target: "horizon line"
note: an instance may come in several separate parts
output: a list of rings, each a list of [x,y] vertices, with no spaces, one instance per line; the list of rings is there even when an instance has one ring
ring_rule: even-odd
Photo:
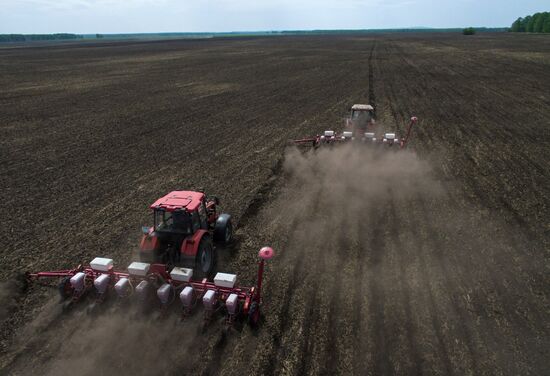
[[[213,34],[236,33],[266,33],[289,32],[311,32],[334,31],[373,31],[396,30],[435,30],[458,29],[471,27],[479,29],[500,29],[509,28],[509,26],[494,26],[490,27],[484,26],[472,26],[438,27],[414,26],[410,27],[371,28],[351,29],[340,28],[330,29],[277,29],[255,30],[242,30],[220,31],[160,31],[136,32],[132,31],[126,32],[68,32],[32,33],[28,33],[6,32],[0,33],[1,34],[39,35],[65,34],[84,35],[92,35],[96,34],[107,35],[132,34]]]

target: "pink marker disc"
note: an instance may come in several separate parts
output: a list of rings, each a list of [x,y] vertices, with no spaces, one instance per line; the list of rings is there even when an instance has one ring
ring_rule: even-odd
[[[271,259],[274,255],[274,250],[270,247],[266,247],[268,246],[261,248],[259,252],[259,257],[265,260]]]

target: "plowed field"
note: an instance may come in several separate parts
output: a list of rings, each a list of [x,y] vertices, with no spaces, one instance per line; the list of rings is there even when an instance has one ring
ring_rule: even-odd
[[[121,42],[0,48],[0,218],[4,239],[1,251],[0,373],[9,375],[186,374],[223,375],[381,374],[508,375],[548,373],[550,354],[549,256],[550,246],[550,38],[543,35],[485,34],[475,35],[411,34]],[[200,312],[182,324],[175,315],[162,319],[112,305],[95,317],[82,308],[63,313],[54,291],[35,286],[25,289],[16,280],[24,271],[66,268],[102,255],[123,267],[136,255],[141,226],[151,221],[147,206],[170,189],[203,189],[221,198],[224,211],[232,213],[237,225],[236,244],[223,252],[219,270],[237,273],[242,284],[255,283],[257,249],[270,243],[278,254],[267,266],[262,325],[257,332],[245,327],[225,333],[221,316],[202,333]],[[353,102],[374,104],[378,125],[402,133],[411,114],[420,118],[408,151],[390,152],[350,146],[306,152],[290,149],[288,140],[342,127],[342,119]]]

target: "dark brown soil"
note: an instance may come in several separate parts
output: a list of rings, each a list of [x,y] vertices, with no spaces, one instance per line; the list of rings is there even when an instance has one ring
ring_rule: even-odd
[[[550,196],[550,38],[543,35],[482,34],[471,37],[443,34],[258,38],[187,41],[140,42],[0,48],[0,201],[4,241],[1,255],[0,374],[46,374],[388,374],[547,374],[550,348],[549,264]],[[241,283],[254,284],[257,249],[270,243],[279,254],[267,267],[263,326],[256,332],[246,327],[225,334],[221,320],[200,333],[200,312],[188,322],[138,315],[130,309],[111,307],[98,316],[87,315],[84,308],[62,313],[53,291],[34,286],[26,290],[16,280],[23,271],[70,267],[98,256],[112,257],[122,267],[135,255],[141,226],[151,221],[147,205],[169,190],[202,188],[222,198],[223,210],[233,214],[238,225],[236,246],[226,250],[220,269],[238,273]],[[377,107],[377,122],[386,129],[402,131],[412,114],[421,119],[408,152],[381,154],[359,148],[341,148],[301,154],[287,147],[290,139],[340,127],[350,104],[369,102]]]

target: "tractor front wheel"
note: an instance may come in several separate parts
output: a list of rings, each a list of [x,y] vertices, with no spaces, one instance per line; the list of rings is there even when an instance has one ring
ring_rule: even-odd
[[[200,241],[195,261],[195,274],[200,278],[208,278],[212,276],[215,270],[217,259],[217,254],[215,249],[211,241],[210,237],[204,236]]]

